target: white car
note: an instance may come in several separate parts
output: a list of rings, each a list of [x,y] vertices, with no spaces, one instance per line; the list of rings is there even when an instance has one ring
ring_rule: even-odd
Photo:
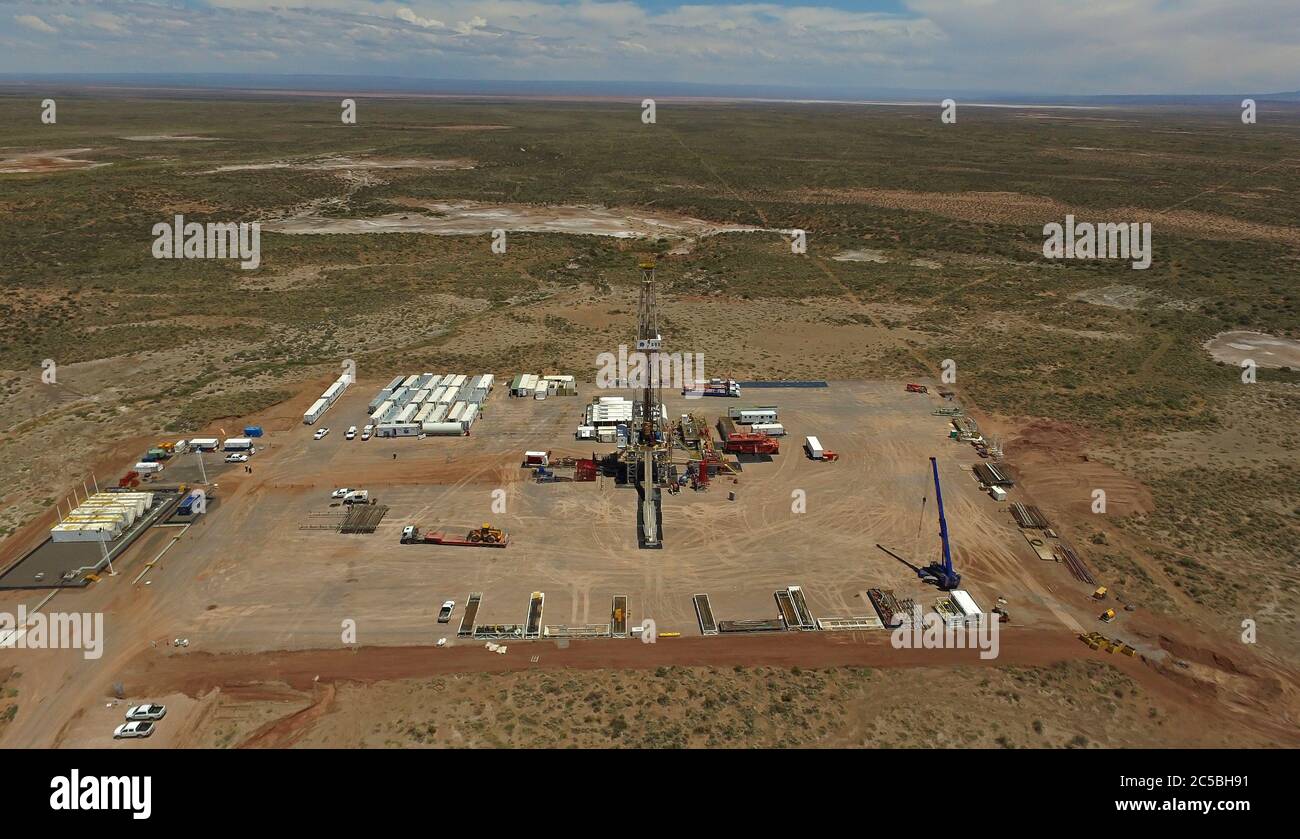
[[[153,722],[149,721],[131,721],[118,726],[114,731],[113,735],[114,739],[121,739],[144,738],[151,736],[155,727]]]
[[[357,434],[357,430],[356,426],[350,426],[345,434],[345,438],[348,440],[353,440]]]
[[[450,619],[456,604],[454,600],[447,600],[442,605],[437,618],[438,623],[447,623]]]
[[[373,429],[373,425],[367,425],[362,429],[361,438],[364,441],[370,439],[372,435]]]
[[[157,704],[142,704],[130,708],[126,714],[127,721],[156,721],[161,719],[165,716],[166,710],[165,706]]]
[[[354,490],[347,488],[340,488],[333,491],[331,494],[331,499],[342,499]]]
[[[247,462],[249,458],[248,454],[238,453],[230,453],[225,458],[225,462],[230,463],[238,463]]]
[[[316,431],[313,436],[315,440],[320,440],[329,433],[330,428],[321,428]]]

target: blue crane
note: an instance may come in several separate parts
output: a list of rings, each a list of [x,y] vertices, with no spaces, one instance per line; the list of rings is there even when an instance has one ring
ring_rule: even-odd
[[[961,576],[953,568],[950,545],[939,480],[936,458],[930,457],[935,488],[943,553],[943,564],[933,563],[916,571],[921,578],[933,580],[939,590],[950,591],[961,586]]]

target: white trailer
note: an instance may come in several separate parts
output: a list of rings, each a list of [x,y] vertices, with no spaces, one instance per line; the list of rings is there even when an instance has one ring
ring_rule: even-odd
[[[993,499],[1000,502],[1007,500],[1007,493],[1005,489],[999,486],[991,486],[989,489],[990,494]]]
[[[155,462],[147,462],[143,461],[135,463],[133,470],[142,474],[150,474],[162,471],[163,467],[161,463]]]
[[[191,449],[196,449],[200,451],[214,451],[220,446],[220,441],[216,438],[194,438],[189,441],[189,445]]]
[[[751,427],[751,431],[757,433],[763,433],[773,437],[785,436],[786,432],[784,426],[779,423],[754,423]]]
[[[979,621],[982,617],[982,613],[978,606],[971,596],[966,590],[956,589],[949,593],[950,599],[953,604],[961,613],[964,619],[968,622]]]
[[[809,436],[805,438],[804,447],[809,457],[814,460],[821,460],[824,454],[824,450],[818,438],[814,436]]]
[[[252,451],[254,442],[251,438],[243,437],[237,437],[235,438],[228,438],[224,441],[223,448],[224,451]]]
[[[467,433],[478,416],[479,405],[473,403],[469,403],[461,415],[459,420]]]
[[[313,404],[303,415],[303,423],[309,425],[313,424],[327,411],[330,406],[330,402],[323,398],[317,400]]]

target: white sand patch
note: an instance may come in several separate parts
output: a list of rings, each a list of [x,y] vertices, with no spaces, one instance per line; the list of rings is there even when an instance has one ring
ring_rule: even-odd
[[[306,171],[328,171],[343,172],[359,170],[406,169],[426,169],[441,170],[474,169],[474,161],[463,159],[385,158],[356,158],[345,156],[336,156],[306,161],[281,161],[253,164],[224,165],[199,174],[209,174],[242,171],[258,171],[280,169],[294,169]]]
[[[625,238],[698,238],[732,232],[788,232],[744,225],[719,224],[672,213],[581,205],[555,206],[487,203],[460,201],[411,204],[426,212],[394,213],[363,219],[331,218],[308,214],[264,222],[261,227],[267,232],[298,234],[417,233],[437,235],[482,235],[500,229],[514,232],[592,235]]]
[[[846,250],[839,253],[832,257],[833,260],[843,262],[856,262],[889,263],[888,257],[881,251],[869,249],[856,249],[854,250]]]
[[[91,169],[106,166],[112,164],[75,158],[74,156],[92,152],[91,148],[66,149],[18,153],[0,160],[0,174],[51,173],[65,171]]]
[[[1229,331],[1218,334],[1203,345],[1215,360],[1236,365],[1247,359],[1252,359],[1260,368],[1283,368],[1300,369],[1300,341],[1249,331]]]

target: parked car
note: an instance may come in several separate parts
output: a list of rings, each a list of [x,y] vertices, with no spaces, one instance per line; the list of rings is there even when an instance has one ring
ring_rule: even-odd
[[[248,454],[238,453],[230,453],[225,458],[225,462],[230,463],[238,463],[247,462],[249,458]]]
[[[447,600],[442,605],[438,615],[437,620],[440,623],[447,623],[450,619],[456,604],[454,600]]]
[[[166,710],[165,706],[157,704],[142,704],[130,708],[126,714],[127,721],[156,721],[161,719],[165,716]]]
[[[353,490],[349,488],[338,488],[331,493],[331,499],[343,499]]]
[[[151,736],[155,728],[154,723],[150,721],[131,721],[118,726],[114,731],[113,735],[114,739],[121,739],[144,738]]]
[[[357,430],[356,426],[350,426],[344,435],[347,440],[353,440],[357,434]]]
[[[373,431],[373,425],[368,424],[362,429],[361,438],[364,441],[370,439],[372,435]]]
[[[352,490],[343,497],[343,504],[369,504],[369,494],[367,490]]]
[[[313,435],[315,440],[319,440],[328,434],[330,429],[326,427],[317,430]]]

